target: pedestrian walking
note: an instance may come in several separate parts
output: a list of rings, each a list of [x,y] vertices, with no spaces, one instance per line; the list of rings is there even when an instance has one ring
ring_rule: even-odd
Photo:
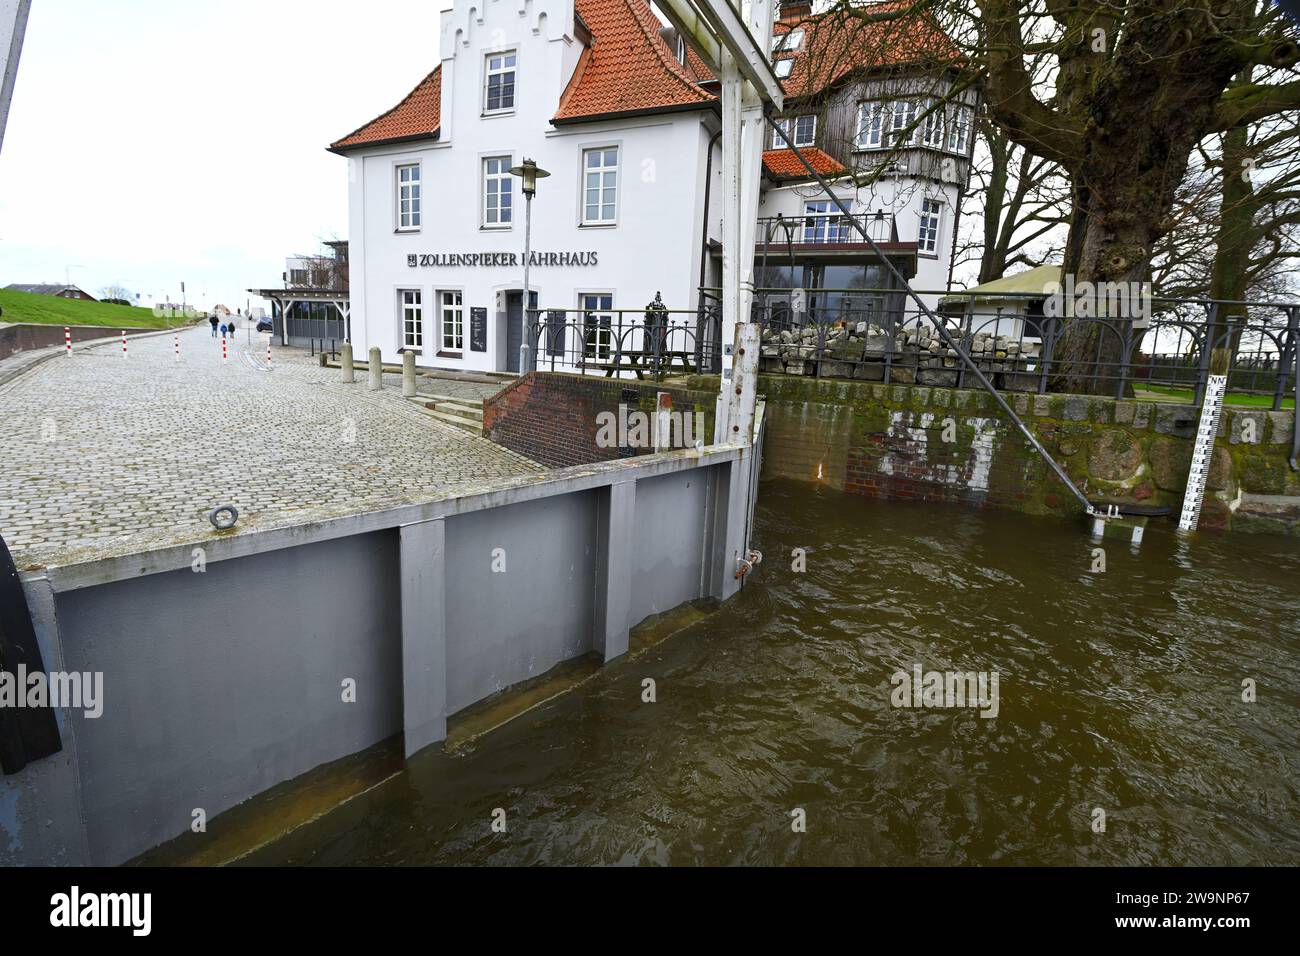
[[[211,336],[215,338],[218,333],[218,318],[215,314],[209,317],[209,321],[211,326]]]
[[[221,337],[224,341],[227,335],[227,325],[223,322],[220,326]]]

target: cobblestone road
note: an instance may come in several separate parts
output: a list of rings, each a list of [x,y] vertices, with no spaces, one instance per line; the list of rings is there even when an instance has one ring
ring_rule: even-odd
[[[337,370],[322,369],[297,350],[275,350],[271,370],[266,369],[266,335],[253,335],[251,349],[242,331],[223,366],[220,341],[205,328],[180,332],[181,361],[175,361],[172,335],[130,339],[126,358],[118,341],[57,357],[0,388],[5,425],[0,434],[0,529],[20,568],[77,560],[175,541],[194,541],[213,531],[206,514],[218,504],[230,503],[239,508],[241,532],[428,499],[460,484],[542,471],[541,465],[433,419],[402,398],[391,376],[381,392],[369,392],[361,372],[355,385],[341,384]]]

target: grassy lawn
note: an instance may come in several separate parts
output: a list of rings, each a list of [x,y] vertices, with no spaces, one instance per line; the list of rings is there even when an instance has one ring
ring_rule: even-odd
[[[1146,385],[1135,389],[1135,397],[1140,400],[1167,402],[1193,402],[1194,391],[1190,389],[1179,389],[1168,386],[1156,385]],[[1273,399],[1271,395],[1264,395],[1230,392],[1225,397],[1225,404],[1241,406],[1271,408]],[[1283,397],[1282,408],[1290,409],[1295,407],[1294,397]]]
[[[0,289],[0,323],[31,323],[67,326],[101,326],[125,328],[165,328],[185,325],[181,317],[171,318],[156,317],[150,309],[71,299],[65,299],[55,296],[27,293]]]

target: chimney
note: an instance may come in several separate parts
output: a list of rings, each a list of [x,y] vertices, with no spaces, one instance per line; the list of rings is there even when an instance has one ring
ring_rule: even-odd
[[[781,0],[779,10],[781,21],[798,21],[810,17],[812,12],[811,0]]]

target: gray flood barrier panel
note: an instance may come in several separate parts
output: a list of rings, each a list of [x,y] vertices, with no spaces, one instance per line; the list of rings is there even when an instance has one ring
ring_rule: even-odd
[[[701,597],[725,598],[735,591],[734,558],[750,519],[745,500],[759,459],[749,447],[713,446],[702,453],[673,452],[488,483],[471,492],[385,510],[204,540],[206,571],[191,570],[192,545],[174,545],[28,573],[22,580],[48,667],[103,674],[103,715],[95,719],[73,709],[57,714],[66,749],[0,780],[0,864],[120,863],[190,830],[196,809],[212,817],[280,783],[404,732],[408,755],[444,738],[448,715],[590,651],[610,660],[626,652],[629,628],[645,618]]]

